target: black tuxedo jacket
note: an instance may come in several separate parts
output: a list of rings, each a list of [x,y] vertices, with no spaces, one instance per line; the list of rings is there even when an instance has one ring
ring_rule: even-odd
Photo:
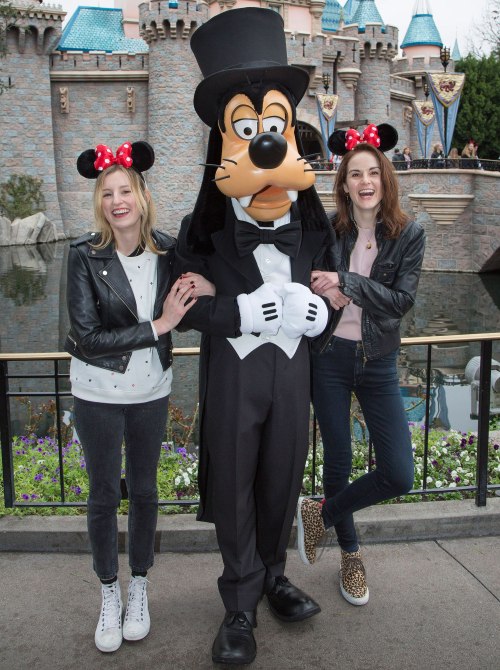
[[[234,227],[237,223],[230,204],[227,209],[225,227],[212,235],[214,250],[213,254],[201,254],[192,252],[189,248],[186,239],[190,221],[189,214],[182,222],[177,244],[176,253],[175,275],[190,271],[199,273],[216,285],[216,296],[198,298],[197,303],[186,314],[181,324],[181,329],[195,329],[208,336],[237,337],[241,335],[239,328],[240,320],[236,296],[242,293],[251,293],[264,283],[253,254],[239,257],[234,240]],[[303,231],[300,249],[296,258],[291,258],[291,281],[301,283],[309,288],[311,270],[324,268],[324,257],[330,239],[328,231]]]

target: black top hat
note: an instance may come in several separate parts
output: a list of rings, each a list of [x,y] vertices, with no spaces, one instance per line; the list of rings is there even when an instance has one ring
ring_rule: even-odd
[[[194,32],[190,44],[204,78],[195,91],[194,106],[199,117],[212,128],[217,121],[218,108],[222,95],[238,84],[257,84],[261,82],[270,82],[282,85],[288,89],[298,103],[304,94],[309,84],[309,75],[307,71],[299,67],[288,65],[283,21],[280,15],[273,10],[254,7],[226,10],[212,18]]]

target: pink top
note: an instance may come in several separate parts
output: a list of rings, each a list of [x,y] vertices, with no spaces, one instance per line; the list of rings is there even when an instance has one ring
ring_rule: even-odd
[[[369,277],[373,263],[376,257],[378,250],[375,237],[375,231],[371,231],[367,236],[367,231],[359,228],[358,237],[350,257],[349,272],[358,274],[362,276]],[[338,325],[333,335],[351,340],[358,341],[362,339],[361,334],[361,321],[362,309],[352,302],[344,308]]]

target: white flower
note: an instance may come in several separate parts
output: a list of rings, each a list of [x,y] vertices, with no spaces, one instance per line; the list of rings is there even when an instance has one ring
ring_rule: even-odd
[[[464,479],[464,485],[468,485],[470,482],[470,480],[468,479]]]
[[[455,483],[457,482],[451,482],[449,485],[450,488],[455,488],[457,484]]]
[[[174,483],[177,487],[181,482],[181,478],[180,476],[176,476],[174,480]]]
[[[444,483],[439,480],[436,480],[435,485],[438,488],[442,487],[443,484]]]
[[[444,454],[448,454],[448,451],[446,447],[443,447],[442,449],[442,453]]]
[[[454,479],[457,475],[457,470],[452,470],[451,475]]]
[[[427,476],[426,481],[426,483],[431,483],[433,480],[434,479],[430,476]]]

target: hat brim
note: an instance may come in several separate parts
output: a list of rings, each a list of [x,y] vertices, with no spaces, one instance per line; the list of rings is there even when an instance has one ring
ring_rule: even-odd
[[[282,85],[290,91],[298,104],[309,86],[309,73],[301,67],[287,65],[271,66],[225,70],[214,73],[203,80],[196,88],[193,102],[195,110],[203,122],[212,128],[217,123],[220,100],[225,93],[240,84],[243,85],[265,83],[274,83]]]

